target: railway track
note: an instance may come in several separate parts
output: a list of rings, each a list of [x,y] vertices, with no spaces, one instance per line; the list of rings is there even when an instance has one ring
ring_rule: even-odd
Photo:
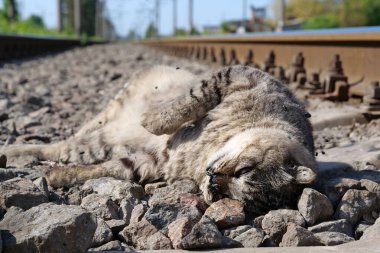
[[[67,38],[63,38],[48,36],[26,35],[8,35],[0,34],[0,62],[28,57],[37,55],[46,54],[62,51],[75,47],[80,46],[84,46],[96,43],[103,43],[101,42],[94,42],[92,41],[84,42],[79,39]]]
[[[283,80],[294,87],[305,90],[308,95],[336,101],[346,101],[352,98],[358,98],[362,104],[363,112],[370,117],[380,117],[380,27],[363,27],[361,28],[339,29],[330,29],[304,32],[264,33],[228,36],[204,36],[177,38],[165,38],[143,42],[143,44],[159,49],[176,56],[190,58],[214,65],[224,65],[243,64],[258,67]]]

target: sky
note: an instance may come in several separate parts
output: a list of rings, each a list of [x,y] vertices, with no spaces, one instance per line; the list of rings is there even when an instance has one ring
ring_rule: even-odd
[[[249,6],[253,5],[257,7],[266,7],[270,13],[270,5],[274,0],[193,0],[193,22],[195,27],[200,31],[204,25],[218,25],[224,20],[241,19],[243,15],[243,3],[246,2],[247,6],[245,15],[248,19],[250,16]],[[107,12],[115,26],[118,35],[125,36],[131,29],[142,35],[150,22],[154,20],[154,12],[155,0],[105,0]],[[46,25],[50,28],[57,28],[57,0],[16,0],[18,1],[22,19],[34,14],[42,16]],[[159,33],[163,35],[170,35],[173,31],[173,0],[159,0],[160,8],[159,29]],[[177,23],[179,28],[188,28],[188,6],[189,0],[177,0]]]

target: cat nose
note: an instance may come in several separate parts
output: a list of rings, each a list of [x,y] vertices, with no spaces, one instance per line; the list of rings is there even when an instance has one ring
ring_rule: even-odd
[[[211,178],[211,181],[210,179],[211,184],[215,184],[218,185],[219,191],[221,193],[226,191],[228,185],[229,177],[228,175],[219,173],[215,173]]]

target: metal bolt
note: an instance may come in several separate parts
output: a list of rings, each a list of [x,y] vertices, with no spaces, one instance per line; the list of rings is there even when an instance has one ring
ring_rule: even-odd
[[[214,48],[211,48],[210,54],[211,62],[213,63],[217,62],[217,58],[216,57]]]
[[[225,50],[222,48],[221,47],[220,54],[220,65],[225,66],[226,64]]]
[[[245,59],[245,61],[244,65],[249,65],[253,64],[253,52],[250,48],[247,52]]]
[[[207,60],[208,50],[207,52],[207,47],[204,47],[203,50],[203,60]]]
[[[239,64],[239,62],[237,58],[235,49],[231,49],[230,54],[230,60],[229,65],[235,65]]]

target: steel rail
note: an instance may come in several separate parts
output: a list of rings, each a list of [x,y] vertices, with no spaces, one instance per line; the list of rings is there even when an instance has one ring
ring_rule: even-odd
[[[313,73],[320,73],[322,77],[333,69],[338,55],[343,66],[343,74],[348,77],[348,84],[363,79],[361,84],[351,87],[350,93],[362,96],[371,91],[374,81],[380,80],[380,27],[375,28],[335,29],[321,31],[296,32],[273,34],[266,33],[229,36],[203,36],[176,38],[165,38],[143,41],[143,44],[157,48],[178,56],[189,57],[200,61],[227,65],[231,63],[245,63],[250,53],[252,61],[263,67],[268,60],[271,51],[275,57],[275,66],[281,66],[286,70],[294,68],[295,56],[301,52],[304,60],[304,66],[308,77]]]
[[[79,39],[59,37],[48,36],[28,35],[18,35],[0,34],[0,62],[3,62],[11,60],[34,56],[44,54],[48,54],[65,50],[70,49],[74,47],[83,46],[95,43],[103,43],[101,42],[95,42],[91,41],[84,43]]]

